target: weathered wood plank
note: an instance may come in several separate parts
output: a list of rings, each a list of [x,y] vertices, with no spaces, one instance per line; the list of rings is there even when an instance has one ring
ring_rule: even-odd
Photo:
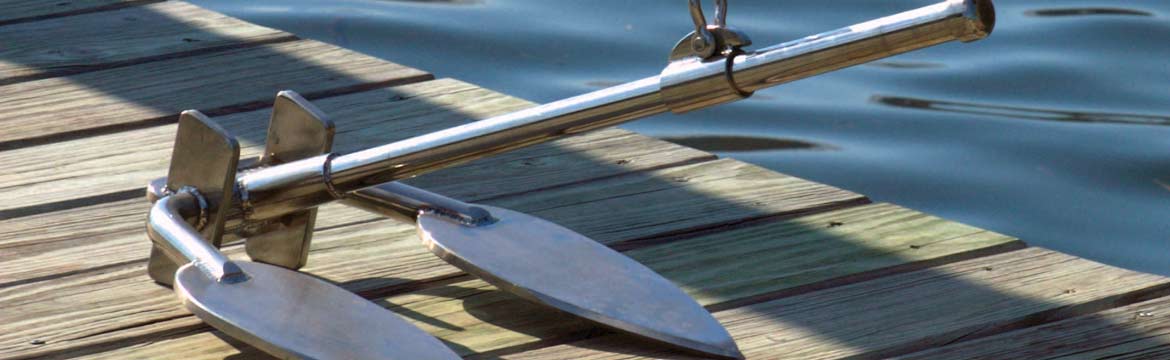
[[[787,288],[794,288],[894,265],[928,261],[987,248],[1020,246],[1015,239],[940,219],[888,204],[875,204],[753,226],[630,251],[629,255],[678,283],[701,303],[710,306],[740,298],[749,298]],[[439,337],[465,355],[486,351],[532,346],[549,341],[564,341],[599,333],[599,329],[575,318],[525,302],[476,280],[444,285],[376,301],[412,320],[419,326]],[[197,348],[203,356],[222,358],[239,354],[254,355],[255,351],[245,346],[227,346],[218,336],[193,333],[169,339],[153,339],[148,343],[124,343],[98,357],[120,357],[130,355],[179,353]],[[839,261],[844,258],[854,259],[852,263]],[[650,345],[655,350],[662,346]]]
[[[0,52],[0,85],[36,79],[84,72],[119,66],[232,48],[295,39],[292,34],[252,24],[182,2],[171,1],[112,11],[67,17],[0,27],[0,38],[4,39]]]
[[[899,359],[1020,359],[1161,359],[1170,358],[1170,298],[1159,298],[1152,300],[1061,321],[934,349],[905,356]]]
[[[4,99],[6,107],[0,108],[0,118],[7,119],[0,124],[0,148],[5,150],[74,137],[93,135],[94,130],[120,131],[130,127],[140,127],[172,123],[181,110],[196,108],[215,115],[269,104],[277,91],[292,88],[309,97],[317,97],[431,79],[428,73],[377,59],[316,41],[300,40],[290,42],[244,48],[61,77],[18,83],[0,87],[0,99]]]
[[[883,358],[1089,313],[1165,294],[1170,286],[1168,278],[1120,269],[1040,248],[1030,248],[999,255],[986,257],[738,308],[716,313],[716,317],[726,325],[747,357],[763,359],[795,358],[804,359]],[[653,352],[626,347],[634,344],[619,336],[609,335],[573,344],[556,346],[508,356],[519,359],[573,358],[578,359],[680,358],[684,355],[664,350]]]
[[[498,198],[486,202],[535,214],[577,230],[606,243],[716,225],[753,216],[799,211],[834,203],[853,203],[864,198],[852,193],[777,174],[732,160],[720,160],[710,162],[633,174],[581,184],[577,187],[556,187],[527,196]],[[0,314],[0,352],[53,351],[70,348],[73,340],[181,316],[184,312],[164,300],[173,297],[169,292],[161,291],[143,275],[140,261],[84,274],[70,275],[0,288],[0,306],[22,315],[11,317]],[[443,263],[418,244],[413,229],[387,221],[357,223],[317,232],[307,271],[345,285],[347,289],[369,296],[392,293],[415,282],[449,278],[461,274],[456,269]],[[130,229],[118,242],[137,249],[126,248],[109,252],[146,254],[147,242],[142,238],[141,229]],[[723,197],[715,195],[717,189],[753,189]],[[26,343],[29,336],[44,338],[49,344],[37,347]],[[647,217],[635,214],[640,211],[657,212],[660,217]],[[319,217],[333,216],[341,211],[321,211]],[[129,318],[118,316],[134,307],[135,315]],[[226,253],[239,255],[240,247],[229,247]],[[609,193],[608,197],[580,195],[595,192]],[[40,302],[50,291],[55,301]],[[75,307],[77,299],[85,299],[86,307]],[[111,257],[102,250],[93,250],[106,259]],[[690,178],[687,182],[672,181],[680,178]],[[592,187],[591,191],[582,191],[579,187]],[[717,212],[708,212],[713,208],[725,208]],[[788,194],[794,198],[785,198],[777,194]],[[622,206],[633,203],[642,207]]]
[[[49,18],[114,9],[148,3],[157,0],[71,0],[55,1],[33,0],[6,0],[0,2],[0,25],[40,20]]]
[[[168,165],[175,126],[162,126],[72,140],[0,152],[0,163],[7,164],[8,172],[0,175],[0,213],[15,217],[25,213],[35,213],[75,207],[73,202],[100,194],[126,193],[137,198],[146,181],[164,175]],[[459,195],[491,194],[495,196],[528,190],[537,183],[562,184],[566,176],[580,182],[580,172],[589,172],[592,178],[610,176],[624,172],[657,168],[679,163],[712,159],[713,155],[619,130],[604,131],[497,156],[494,160],[470,164],[434,177],[428,186],[445,188],[474,182],[474,187],[461,186]],[[529,107],[531,103],[453,80],[442,80],[374,90],[313,101],[334,120],[338,127],[335,151],[349,152]],[[258,156],[262,148],[270,109],[214,118],[241,140],[243,156]],[[493,175],[508,171],[508,176]]]

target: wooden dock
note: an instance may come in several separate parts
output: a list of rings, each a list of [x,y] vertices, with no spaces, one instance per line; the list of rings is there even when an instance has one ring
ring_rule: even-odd
[[[508,207],[555,221],[624,252],[679,284],[727,326],[748,358],[1022,358],[1170,358],[1170,286],[1169,278],[1120,269],[1025,244],[1017,239],[888,204],[872,203],[864,196],[615,128],[536,146],[412,179],[408,183],[464,200]],[[179,111],[192,108],[203,111],[241,138],[245,157],[258,155],[275,92],[293,88],[310,99],[338,123],[336,152],[348,152],[532,106],[529,102],[276,30],[261,27],[177,1],[60,0],[4,0],[0,2],[0,194],[0,358],[261,358],[267,355],[215,331],[182,308],[171,291],[152,282],[144,270],[150,245],[144,233],[146,181],[165,175]],[[412,226],[331,204],[321,211],[307,272],[340,285],[394,311],[470,358],[562,359],[681,358],[685,355],[528,303],[457,270],[420,247]],[[225,246],[227,254],[244,256],[241,245]]]

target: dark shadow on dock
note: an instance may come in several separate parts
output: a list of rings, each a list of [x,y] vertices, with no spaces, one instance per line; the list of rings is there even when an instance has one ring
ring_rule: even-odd
[[[980,323],[927,336],[895,339],[878,348],[844,330],[854,325],[847,319],[836,319],[816,308],[798,309],[799,311],[775,311],[768,306],[792,297],[825,289],[809,288],[802,292],[783,290],[760,293],[744,299],[729,299],[709,305],[720,310],[733,301],[737,308],[726,311],[753,311],[758,308],[761,321],[781,323],[843,346],[858,349],[860,359],[900,355],[924,349],[919,344],[939,345],[951,342],[967,341],[1003,331],[1055,321],[1071,316],[1137,301],[1167,292],[1164,288],[1144,290],[1139,294],[1105,302],[1069,307],[1002,292],[979,283],[965,281],[953,275],[922,267],[927,262],[914,266],[872,270],[888,277],[915,271],[930,277],[953,278],[952,292],[940,296],[987,299],[991,303],[1007,303],[1024,308],[1050,308],[1050,311],[1006,317],[994,324]],[[538,345],[551,345],[599,337],[617,337],[619,342],[630,347],[603,345],[598,349],[615,352],[644,353],[646,343],[624,339],[630,335],[614,334],[591,325],[572,325],[573,330],[566,332],[565,323],[576,321],[516,298],[505,299],[506,306],[482,301],[509,296],[496,291],[488,291],[463,299],[464,309],[474,317],[497,326],[543,339]],[[102,70],[97,67],[60,78],[133,105],[153,109],[168,115],[102,127],[74,131],[33,140],[0,145],[0,151],[34,146],[78,138],[175,123],[179,112],[199,103],[200,98],[223,89],[199,86],[197,78],[169,84],[178,87],[187,87],[181,99],[170,98],[162,99],[138,91],[139,87],[98,75],[103,71],[119,71],[120,67]],[[702,202],[709,208],[731,209],[740,214],[737,220],[752,219],[750,223],[731,221],[715,221],[684,229],[686,233],[631,245],[622,243],[647,239],[622,239],[609,244],[627,250],[664,246],[691,238],[687,234],[702,234],[746,226],[759,226],[772,222],[790,221],[792,214],[770,212],[752,207],[749,202],[735,202],[688,188],[676,179],[660,178],[649,172],[633,172],[618,177],[639,177],[646,181],[662,183],[662,189],[689,189],[676,195],[694,202]],[[895,106],[911,106],[930,110],[963,112],[981,114],[990,111],[1009,111],[1048,120],[1092,119],[1114,119],[1100,114],[1081,114],[961,103],[879,97],[874,100]],[[401,82],[372,82],[362,79],[352,79],[352,85],[303,93],[308,97],[317,99],[361,92],[386,98],[385,111],[389,113],[412,94],[388,87]],[[212,115],[221,115],[268,107],[277,91],[312,86],[307,80],[297,79],[257,89],[233,103],[197,108]],[[312,79],[346,79],[349,75],[273,50],[268,44],[242,50],[260,54],[259,58],[293,69],[321,73]],[[827,231],[827,226],[803,228],[802,233],[813,234],[843,252],[869,255],[872,259],[887,256],[890,262],[901,261],[896,255],[881,253]],[[403,287],[400,291],[374,292],[374,300],[385,304],[384,298],[405,293],[438,294],[460,289],[448,283],[440,282],[417,287]],[[561,161],[592,163],[599,173],[624,172],[620,166],[571,151]],[[458,326],[395,306],[401,316],[455,331]],[[477,115],[461,112],[442,104],[429,104],[434,117],[475,119]],[[425,175],[412,182],[425,188],[429,183],[460,170],[456,168]],[[348,134],[340,133],[336,143],[339,153],[358,150],[346,144],[347,136],[371,136],[354,129]],[[247,124],[225,124],[228,128],[262,127],[267,120],[267,112],[256,112],[254,122]],[[482,357],[501,356],[531,349],[533,344],[490,351]],[[849,275],[838,279],[827,279],[837,286],[847,286],[872,279]],[[223,339],[241,350],[240,358],[249,358],[260,355],[257,351],[232,339]],[[178,61],[191,56],[213,56],[231,51],[220,49],[208,53],[186,54],[181,58],[151,60],[147,63]],[[705,294],[705,284],[681,281],[680,285],[698,294]],[[436,129],[419,126],[417,134],[384,134],[387,142]],[[561,213],[547,219],[562,224],[572,223],[573,213]],[[579,229],[587,236],[602,238],[609,236],[599,230]],[[240,138],[242,143],[262,144],[265,139],[255,136]],[[1143,117],[1139,123],[1161,123],[1168,120],[1162,117]],[[514,210],[539,213],[542,208],[518,206]],[[94,14],[116,16],[116,12],[138,9],[134,7]],[[450,346],[466,353],[471,351],[462,345],[448,342]],[[616,199],[612,206],[639,206]],[[247,74],[237,74],[241,83],[252,81]],[[345,128],[347,119],[334,117],[340,128]],[[933,310],[940,315],[958,310],[941,308]],[[346,287],[367,279],[359,279],[340,284]],[[774,349],[778,352],[790,351],[781,343]],[[516,197],[525,192],[514,189],[509,196]],[[506,202],[501,198],[495,197],[487,203]],[[614,211],[611,215],[616,220],[624,212]],[[664,213],[662,217],[693,215]],[[216,70],[193,67],[192,72]],[[92,117],[118,116],[98,113]],[[476,183],[466,183],[463,187],[474,188]],[[187,26],[176,20],[171,26]],[[105,189],[86,189],[100,194]],[[410,238],[387,241],[418,241]],[[95,201],[113,201],[98,196]],[[787,258],[777,257],[774,262],[783,262]],[[782,279],[778,273],[776,281],[793,281]],[[540,146],[557,147],[555,143]],[[153,86],[169,86],[165,82]],[[414,98],[415,102],[427,100]]]

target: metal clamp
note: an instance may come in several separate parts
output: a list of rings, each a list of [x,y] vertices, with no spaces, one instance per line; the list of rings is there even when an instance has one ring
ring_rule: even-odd
[[[726,24],[727,8],[727,0],[716,0],[715,19],[709,25],[702,11],[701,0],[689,0],[689,10],[695,30],[683,37],[673,48],[669,57],[669,64],[660,75],[660,83],[662,102],[673,112],[682,113],[697,109],[742,99],[750,96],[751,92],[740,89],[736,84],[732,75],[732,67],[735,57],[743,53],[741,48],[751,44],[751,40],[741,31]]]

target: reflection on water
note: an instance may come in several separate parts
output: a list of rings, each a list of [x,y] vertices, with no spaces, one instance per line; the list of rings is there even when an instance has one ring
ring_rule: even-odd
[[[661,137],[661,139],[685,146],[712,152],[744,152],[774,150],[831,150],[836,148],[828,145],[822,145],[795,139],[787,139],[743,136],[677,136]]]
[[[950,101],[934,100],[906,97],[875,95],[870,99],[874,102],[897,107],[978,115],[996,116],[1021,119],[1059,121],[1155,125],[1170,125],[1170,117],[1132,114],[1093,112],[1080,112],[1018,107]]]
[[[1170,274],[1170,193],[1157,183],[1170,183],[1170,126],[1164,126],[1170,113],[1170,61],[1170,0],[1093,1],[1046,0],[1042,1],[997,1],[997,29],[988,39],[968,44],[949,44],[760,91],[750,99],[712,109],[640,120],[623,127],[757,164],[786,173],[864,193],[879,201],[891,202],[1019,237],[1031,244],[1141,270]],[[433,1],[194,0],[198,4],[268,26],[342,46],[535,101],[548,102],[661,73],[672,45],[692,28],[685,1],[551,1],[541,0]],[[728,21],[747,32],[758,46],[777,44],[929,4],[937,0],[735,0]]]
[[[1148,12],[1138,10],[1118,8],[1068,8],[1066,9],[1047,9],[1027,11],[1025,14],[1032,16],[1046,16],[1050,17],[1061,16],[1076,16],[1099,15],[1120,15],[1143,16],[1153,16],[1153,14]]]

